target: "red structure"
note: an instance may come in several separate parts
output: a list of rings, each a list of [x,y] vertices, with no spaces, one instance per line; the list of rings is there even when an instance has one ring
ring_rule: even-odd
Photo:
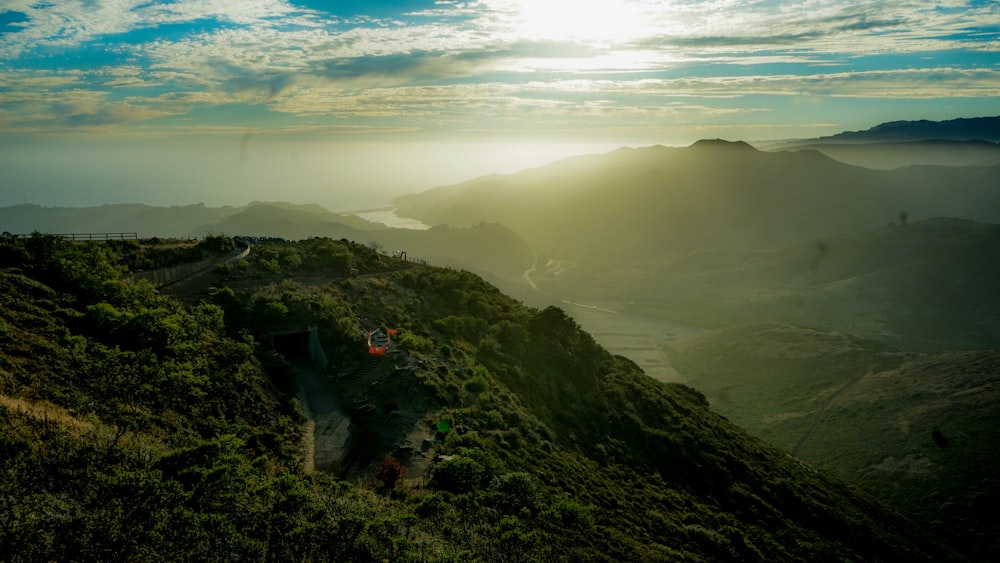
[[[369,354],[376,356],[384,356],[391,347],[392,343],[391,337],[395,335],[397,331],[393,329],[387,329],[384,333],[380,328],[368,332],[368,338]]]

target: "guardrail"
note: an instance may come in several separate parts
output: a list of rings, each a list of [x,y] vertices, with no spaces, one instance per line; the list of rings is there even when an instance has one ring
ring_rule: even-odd
[[[137,232],[116,232],[114,233],[51,233],[52,236],[58,236],[66,238],[70,240],[138,240]],[[19,238],[30,238],[33,234],[14,234],[13,236]]]
[[[159,288],[192,276],[201,272],[206,271],[221,263],[238,261],[244,259],[250,254],[252,247],[248,246],[238,253],[229,258],[222,259],[214,258],[209,258],[196,262],[176,266],[141,272],[134,273],[132,277],[150,281],[154,287]]]
[[[132,275],[136,278],[143,279],[150,281],[157,288],[179,281],[201,271],[209,268],[217,262],[211,258],[195,262],[177,266],[141,272],[137,272]]]

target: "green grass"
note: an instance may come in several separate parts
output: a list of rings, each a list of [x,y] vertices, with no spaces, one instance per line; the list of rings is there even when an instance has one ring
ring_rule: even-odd
[[[673,363],[690,383],[706,394],[714,409],[748,431],[863,489],[917,521],[944,534],[953,545],[980,559],[986,557],[995,546],[996,519],[964,516],[961,507],[975,515],[994,498],[992,469],[1000,459],[996,428],[1000,413],[995,399],[1000,388],[1000,354],[992,351],[920,355],[894,352],[884,346],[835,333],[783,326],[762,324],[718,331],[677,344],[670,355]],[[935,431],[949,439],[946,448],[936,444],[933,435]]]

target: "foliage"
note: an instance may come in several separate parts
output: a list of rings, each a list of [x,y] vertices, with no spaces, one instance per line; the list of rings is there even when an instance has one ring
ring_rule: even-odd
[[[396,460],[390,456],[386,456],[376,469],[374,476],[375,480],[380,483],[383,488],[389,490],[394,489],[400,478],[406,474],[406,468]]]
[[[954,555],[878,504],[739,431],[707,409],[704,397],[686,386],[657,384],[624,358],[610,356],[559,309],[530,310],[466,271],[400,265],[360,244],[322,239],[264,246],[238,282],[256,282],[218,291],[209,302],[185,304],[159,294],[143,281],[123,281],[126,257],[114,245],[80,244],[40,236],[3,242],[3,255],[16,258],[0,274],[0,546],[11,561],[64,560],[263,560],[386,561],[949,560]],[[273,344],[273,332],[316,325],[324,351],[341,366],[356,367],[366,361],[362,328],[397,327],[409,344],[414,370],[392,374],[424,431],[434,437],[427,474],[405,474],[404,458],[386,458],[399,443],[371,433],[363,479],[347,481],[303,469],[302,410],[295,367]],[[449,420],[449,432],[434,435],[434,423]],[[276,263],[279,280],[263,276]]]

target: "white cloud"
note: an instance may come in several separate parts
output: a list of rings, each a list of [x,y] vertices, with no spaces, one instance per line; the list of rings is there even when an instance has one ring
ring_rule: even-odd
[[[886,0],[881,2],[810,0],[783,2],[771,0],[596,0],[586,3],[557,0],[507,0],[439,1],[435,9],[400,15],[398,19],[344,18],[296,7],[283,0],[179,0],[167,4],[142,0],[7,0],[2,9],[25,13],[30,21],[0,37],[0,125],[22,127],[122,126],[191,112],[194,108],[236,104],[255,105],[288,118],[286,129],[391,131],[383,120],[400,119],[402,128],[429,127],[480,120],[540,121],[669,119],[684,108],[696,116],[759,111],[758,107],[736,109],[720,101],[753,95],[920,99],[940,97],[998,97],[1000,68],[963,66],[959,55],[943,63],[904,54],[1000,52],[1000,3],[954,1]],[[91,55],[111,51],[122,65],[75,66],[73,54]],[[205,29],[157,39],[156,26],[199,22]],[[134,30],[149,30],[149,38],[127,44],[117,38]],[[312,118],[355,120],[346,126],[295,122]],[[892,55],[903,61],[895,69],[884,56],[879,68],[871,66],[870,55]]]

